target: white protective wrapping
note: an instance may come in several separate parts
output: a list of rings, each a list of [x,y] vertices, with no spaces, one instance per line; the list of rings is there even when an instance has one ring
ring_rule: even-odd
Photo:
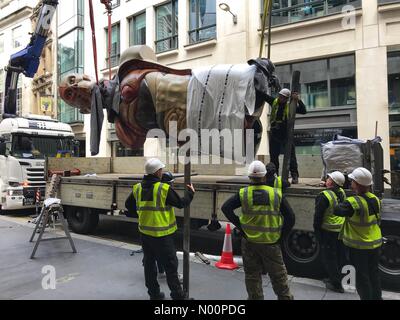
[[[347,139],[332,141],[322,144],[321,143],[322,158],[324,165],[324,176],[328,173],[337,170],[349,174],[355,169],[363,166],[363,153],[361,147],[363,143],[359,140],[354,140],[347,138]]]
[[[239,64],[235,65],[216,65],[212,67],[193,69],[192,76],[188,86],[187,115],[187,120],[188,128],[193,129],[200,138],[200,130],[205,129],[215,129],[219,130],[226,129],[230,130],[239,129],[243,131],[246,108],[249,115],[254,113],[255,100],[256,96],[254,84],[254,78],[256,67],[245,64]],[[212,146],[201,145],[200,150],[202,155],[213,154]],[[218,155],[224,154],[223,146],[221,143],[221,149]]]

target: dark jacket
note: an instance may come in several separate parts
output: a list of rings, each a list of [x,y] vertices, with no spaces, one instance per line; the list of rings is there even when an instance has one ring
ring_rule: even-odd
[[[166,202],[167,205],[181,209],[188,206],[191,202],[193,198],[194,194],[191,189],[187,189],[187,193],[182,199],[171,186],[170,187],[168,191]],[[159,178],[153,175],[145,175],[141,183],[142,187],[142,199],[145,200],[151,201],[153,197],[153,185],[156,183],[161,181]],[[132,217],[136,217],[137,215],[136,201],[133,195],[133,192],[131,192],[125,202],[125,206],[128,212],[127,216]]]
[[[242,233],[242,235],[246,235],[245,234],[241,226],[240,220],[239,216],[236,215],[234,211],[235,210],[241,207],[241,204],[239,192],[238,192],[224,203],[221,209],[224,214],[228,220],[238,228]],[[284,219],[284,225],[282,231],[283,236],[289,233],[293,227],[295,223],[295,216],[293,211],[287,201],[285,197],[283,197],[280,208],[280,211]],[[253,185],[263,185],[261,184],[250,184]]]
[[[315,232],[320,233],[322,229],[323,220],[324,214],[326,210],[329,206],[329,201],[323,193],[321,193],[316,197],[315,202],[315,206],[314,221],[313,225],[314,229]],[[338,188],[334,188],[336,189],[332,189],[332,190],[338,197],[340,203],[344,202],[343,195],[339,190]]]
[[[283,122],[277,127],[271,128],[271,134],[277,137],[283,138],[286,137],[287,133],[287,120]],[[307,112],[305,104],[299,99],[298,101],[298,105],[296,111],[297,114],[306,114]],[[285,104],[280,104],[276,115],[276,119],[278,120],[282,120],[283,118],[283,113]],[[267,94],[264,95],[264,100],[269,104],[272,106],[273,102],[274,102],[275,98]]]
[[[274,188],[274,185],[276,177],[274,176],[272,176],[266,175],[266,185]],[[288,188],[290,187],[290,183],[291,182],[282,180],[282,191],[284,191]]]

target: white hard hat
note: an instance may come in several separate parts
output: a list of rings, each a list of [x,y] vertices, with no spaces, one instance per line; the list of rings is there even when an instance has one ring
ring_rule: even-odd
[[[373,179],[372,175],[370,171],[362,167],[355,169],[350,175],[349,173],[349,178],[353,180],[359,184],[363,186],[368,186],[372,185],[373,181]]]
[[[256,160],[258,161],[253,161],[249,166],[248,171],[248,175],[249,177],[260,178],[264,177],[266,174],[266,168],[264,164],[260,161]]]
[[[155,158],[150,158],[152,159],[147,160],[145,164],[145,173],[148,174],[153,174],[159,170],[165,167],[165,166],[159,159]]]
[[[289,89],[285,88],[283,89],[279,92],[279,94],[288,98],[291,96],[291,91]]]
[[[342,187],[344,187],[343,186],[345,182],[345,176],[339,171],[335,171],[327,175],[338,185]]]

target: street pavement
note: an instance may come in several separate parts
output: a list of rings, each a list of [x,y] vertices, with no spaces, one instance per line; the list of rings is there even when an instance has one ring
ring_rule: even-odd
[[[74,254],[71,249],[67,240],[60,240],[48,242],[41,242],[34,260],[29,258],[34,244],[28,242],[34,227],[23,219],[0,216],[0,299],[33,300],[45,299],[54,300],[67,300],[72,299],[87,300],[92,299],[101,300],[105,299],[120,300],[147,300],[148,296],[144,284],[142,261],[143,253],[136,253],[131,257],[131,251],[141,249],[137,246],[117,241],[100,239],[88,236],[73,234],[74,240],[78,253]],[[244,281],[244,273],[242,269],[231,271],[217,269],[213,264],[207,265],[192,257],[190,265],[190,296],[198,300],[243,300],[247,298]],[[325,289],[324,284],[320,281],[289,276],[290,288],[296,300],[358,300],[358,295],[352,290],[348,290],[343,294],[332,292]],[[45,266],[55,267],[56,289],[44,289],[41,283],[48,284],[48,271],[42,272]],[[268,277],[264,277],[263,284],[265,299],[270,300],[276,300]],[[400,300],[400,293],[384,292],[384,299]],[[159,280],[163,292],[169,297],[169,291],[164,278]],[[182,255],[178,254],[180,261],[180,272],[182,272]],[[46,238],[51,235],[46,232]]]

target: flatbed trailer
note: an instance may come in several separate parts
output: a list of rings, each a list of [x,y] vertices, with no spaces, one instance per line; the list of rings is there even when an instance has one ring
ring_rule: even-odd
[[[86,158],[78,160],[68,159],[48,159],[48,169],[65,170],[72,170],[71,162],[75,161],[75,168],[79,161],[83,171],[81,176],[62,176],[59,193],[70,226],[73,231],[78,233],[89,234],[95,229],[99,221],[99,214],[105,214],[120,219],[135,221],[136,218],[125,218],[125,201],[131,191],[134,184],[140,182],[144,174],[136,173],[113,173],[113,168],[133,172],[140,172],[143,167],[143,159],[137,159],[134,164],[124,166],[123,163],[112,163],[116,161],[130,162],[127,160]],[[284,257],[289,273],[297,276],[310,277],[325,277],[321,262],[320,245],[313,231],[313,222],[315,198],[323,189],[318,186],[320,179],[302,178],[300,184],[290,187],[285,191],[285,195],[296,216],[296,222],[294,228],[282,241],[282,246]],[[197,229],[208,224],[214,214],[219,221],[227,221],[220,209],[224,202],[231,196],[248,183],[248,178],[243,175],[218,175],[214,174],[195,174],[192,178],[196,193],[191,205],[191,229]],[[382,228],[385,239],[385,243],[382,249],[382,255],[380,267],[383,282],[386,287],[400,290],[400,200],[390,199],[383,199],[383,205]],[[173,186],[182,196],[184,188],[183,178],[176,178]],[[183,210],[176,210],[178,226],[183,224]],[[228,172],[226,167],[219,166],[221,174]],[[193,167],[197,169],[205,171],[204,167],[200,168]],[[95,174],[96,170],[100,172]]]

